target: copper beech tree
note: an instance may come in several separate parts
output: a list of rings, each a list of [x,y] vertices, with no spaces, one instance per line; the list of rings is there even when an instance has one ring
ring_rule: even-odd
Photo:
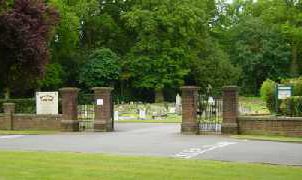
[[[10,5],[5,4],[2,0],[0,0],[1,11],[0,12],[0,80],[5,90],[5,95],[7,99],[11,89],[17,87],[23,89],[32,88],[36,84],[38,79],[42,76],[49,59],[49,51],[48,47],[49,41],[54,33],[53,29],[58,23],[59,19],[59,15],[54,8],[50,6],[41,0],[12,0]]]

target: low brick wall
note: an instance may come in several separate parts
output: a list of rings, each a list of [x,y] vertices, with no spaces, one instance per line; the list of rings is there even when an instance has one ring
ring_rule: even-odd
[[[3,113],[0,116],[0,129],[4,130],[11,129],[12,126],[14,130],[59,130],[61,129],[61,125],[62,115],[46,115],[26,114],[15,114],[12,116],[12,120],[10,118],[6,118]],[[10,125],[11,122],[13,123],[14,124]],[[12,121],[10,122],[7,121]]]
[[[242,134],[266,134],[277,135],[296,136],[302,136],[302,117],[292,117],[260,116],[240,116],[238,117],[239,129],[239,133]]]

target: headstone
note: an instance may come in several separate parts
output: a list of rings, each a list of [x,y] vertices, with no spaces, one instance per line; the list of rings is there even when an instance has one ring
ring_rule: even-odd
[[[142,120],[146,119],[146,111],[142,109],[140,109],[139,112],[139,119],[143,119]]]
[[[169,113],[173,114],[176,113],[176,108],[174,107],[170,107],[169,109]]]
[[[58,92],[37,92],[36,95],[36,113],[39,114],[58,114]]]
[[[118,121],[119,119],[119,111],[115,111],[114,114],[114,120]]]
[[[208,98],[208,104],[213,105],[215,104],[214,98],[211,96]]]
[[[181,98],[179,94],[177,94],[176,99],[176,105],[181,105]]]
[[[182,100],[179,94],[177,94],[176,99],[176,110],[177,114],[181,114],[182,110],[182,101],[181,103]]]

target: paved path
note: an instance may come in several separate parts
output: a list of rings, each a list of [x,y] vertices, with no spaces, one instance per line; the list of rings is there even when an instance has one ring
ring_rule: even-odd
[[[164,156],[189,159],[201,159],[246,162],[253,162],[279,164],[296,165],[302,165],[302,144],[261,141],[255,141],[239,140],[224,136],[198,136],[182,135],[179,133],[180,129],[180,124],[142,123],[116,123],[116,132],[108,133],[63,133],[52,135],[37,135],[15,136],[0,136],[0,149],[5,150],[55,151],[90,152],[95,152],[115,154],[137,155],[158,156]]]

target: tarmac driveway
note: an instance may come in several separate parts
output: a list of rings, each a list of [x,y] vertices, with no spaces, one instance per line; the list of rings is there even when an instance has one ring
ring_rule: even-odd
[[[114,154],[134,155],[157,156],[165,156],[178,158],[216,160],[245,162],[269,163],[273,164],[302,165],[302,144],[301,144],[261,141],[241,140],[231,138],[227,136],[189,135],[180,135],[180,124],[166,123],[116,123],[115,132],[105,133],[84,132],[78,133],[63,133],[52,135],[36,135],[14,136],[0,136],[0,150],[45,151],[57,151],[80,152],[105,153]]]

